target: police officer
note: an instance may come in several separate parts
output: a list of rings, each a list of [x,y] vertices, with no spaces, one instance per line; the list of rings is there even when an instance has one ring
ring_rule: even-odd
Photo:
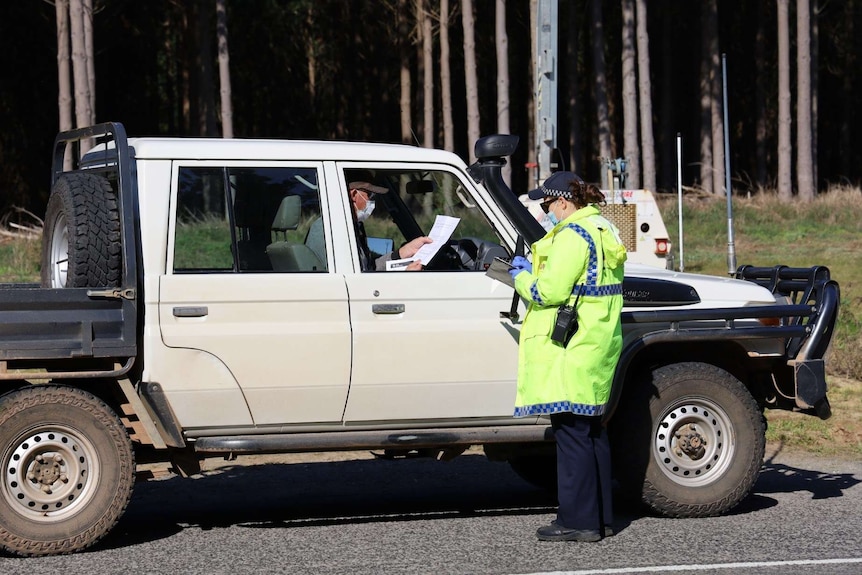
[[[623,266],[627,254],[615,227],[601,215],[597,205],[605,202],[602,193],[572,172],[562,171],[551,175],[541,187],[528,193],[531,199],[542,199],[541,208],[549,217],[554,227],[532,246],[532,263],[520,256],[513,259],[511,273],[518,294],[529,302],[519,340],[519,365],[515,417],[549,415],[556,443],[559,506],[556,521],[537,530],[539,540],[594,542],[612,533],[611,476],[610,446],[601,418],[607,408],[612,380],[622,347],[621,323]],[[573,306],[577,330],[556,342],[553,334],[560,306]]]

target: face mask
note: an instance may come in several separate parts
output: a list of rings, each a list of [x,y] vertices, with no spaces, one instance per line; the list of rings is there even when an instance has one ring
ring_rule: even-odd
[[[557,223],[557,219],[553,214],[549,212],[548,214],[544,214],[543,218],[539,222],[540,224],[546,232],[550,231]]]
[[[372,213],[375,207],[375,202],[371,200],[368,200],[364,209],[357,211],[357,220],[360,222],[365,222]]]
[[[551,211],[549,211],[547,215],[546,214],[547,219],[552,229],[555,226],[559,223],[559,220],[557,216]]]

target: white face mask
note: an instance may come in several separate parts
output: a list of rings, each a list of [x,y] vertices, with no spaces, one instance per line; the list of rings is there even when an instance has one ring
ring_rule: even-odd
[[[371,215],[374,210],[375,206],[375,202],[372,200],[368,200],[364,209],[357,211],[356,215],[359,222],[364,222]]]

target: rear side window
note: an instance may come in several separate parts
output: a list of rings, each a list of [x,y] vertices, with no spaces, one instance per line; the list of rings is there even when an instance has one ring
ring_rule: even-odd
[[[313,168],[291,167],[247,167],[229,168],[207,167],[182,167],[179,172],[173,266],[174,273],[221,273],[324,272],[328,270],[325,238],[321,216],[317,169]]]

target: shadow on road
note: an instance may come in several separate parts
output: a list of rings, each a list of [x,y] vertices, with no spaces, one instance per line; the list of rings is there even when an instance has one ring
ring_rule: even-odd
[[[188,479],[176,477],[138,484],[128,511],[118,525],[94,550],[122,547],[167,538],[191,526],[204,530],[240,525],[249,528],[296,527],[442,519],[455,517],[545,515],[555,513],[555,497],[522,481],[505,463],[490,462],[482,455],[465,455],[447,463],[431,459],[326,461],[309,463],[273,463],[254,465],[227,465]],[[808,491],[814,499],[841,497],[845,491],[862,481],[851,473],[830,473],[778,463],[768,459],[751,494],[730,513],[734,515],[752,513],[776,506],[778,502],[768,494]],[[615,528],[619,530],[647,512],[619,501]]]
[[[466,455],[449,462],[439,462],[432,459],[364,460],[285,464],[231,465],[187,479],[177,477],[138,484],[128,510],[118,525],[95,549],[120,547],[168,537],[188,526],[208,529],[241,525],[252,527],[335,525],[377,522],[428,520],[457,517],[543,514],[555,512],[556,501],[553,496],[524,482],[504,463],[491,462],[481,455]]]

